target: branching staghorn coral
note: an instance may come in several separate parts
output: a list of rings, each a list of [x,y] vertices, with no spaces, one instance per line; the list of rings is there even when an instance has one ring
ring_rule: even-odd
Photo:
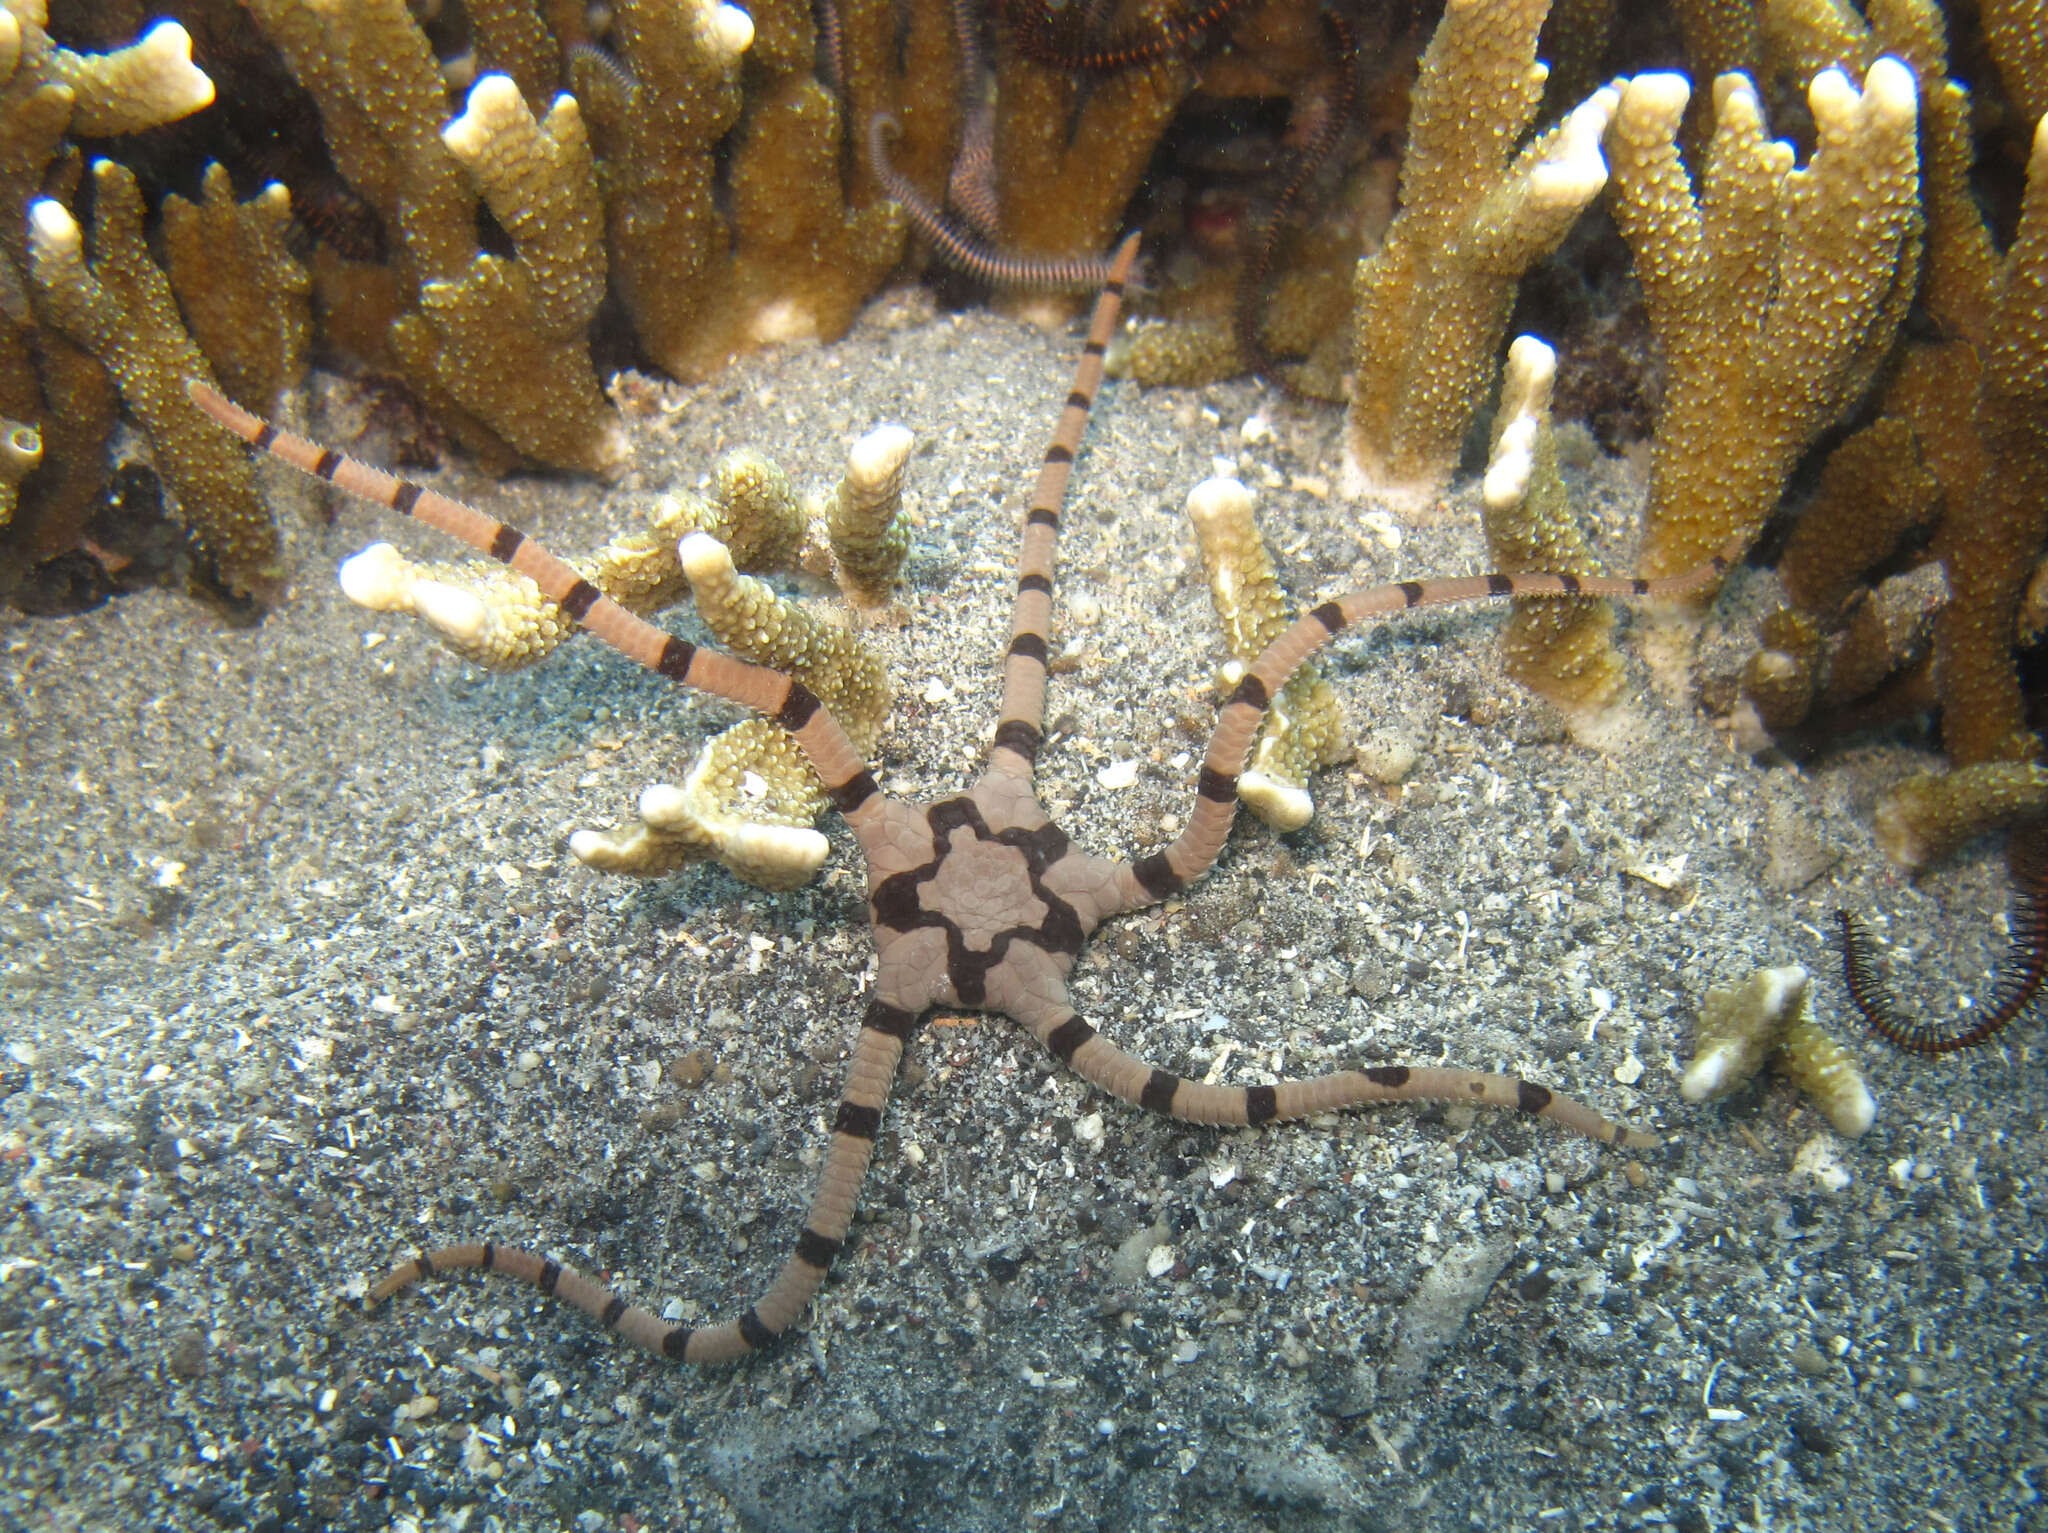
[[[1219,675],[1226,696],[1242,681],[1246,667],[1300,616],[1281,584],[1253,517],[1253,494],[1235,478],[1212,478],[1194,487],[1185,506],[1196,533],[1212,597],[1232,658]],[[1249,764],[1237,781],[1237,797],[1263,821],[1282,832],[1303,828],[1314,814],[1307,782],[1312,772],[1340,761],[1349,745],[1341,704],[1317,665],[1305,663],[1271,702]]]
[[[117,411],[113,386],[99,363],[55,328],[38,322],[28,261],[28,209],[38,196],[75,187],[82,164],[65,153],[67,133],[121,136],[176,121],[213,101],[213,81],[191,62],[191,38],[177,22],[160,22],[130,46],[105,53],[77,53],[56,45],[45,29],[47,15],[41,0],[10,0],[0,8],[0,414],[12,423],[4,467],[15,499],[0,552],[0,573],[10,585],[26,566],[74,548],[106,478],[105,452]],[[26,431],[40,448],[28,463]]]
[[[79,226],[60,202],[45,197],[29,208],[29,258],[41,309],[70,339],[91,354],[115,379],[123,403],[149,436],[158,472],[186,518],[218,558],[224,578],[236,589],[267,598],[282,585],[276,530],[245,455],[221,449],[217,434],[185,394],[186,379],[212,377],[203,354],[184,327],[168,280],[143,243],[141,201],[131,172],[104,159],[94,164],[94,253],[88,263]]]
[[[1911,298],[1917,268],[1918,198],[1915,85],[1907,67],[1886,57],[1872,64],[1860,91],[1836,70],[1816,75],[1807,95],[1820,142],[1808,166],[1795,170],[1791,146],[1767,139],[1755,90],[1741,75],[1724,75],[1714,83],[1714,127],[1697,193],[1678,155],[1677,132],[1691,89],[1680,75],[1643,75],[1625,82],[1607,141],[1614,217],[1630,247],[1670,377],[1657,424],[1639,570],[1648,576],[1692,566],[1704,552],[1763,526],[1802,450],[1867,389]]]
[[[805,572],[831,578],[858,609],[884,603],[909,544],[901,509],[902,476],[911,445],[909,431],[893,424],[869,431],[849,451],[847,472],[832,493],[799,500],[781,471],[757,452],[732,453],[714,468],[711,495],[673,494],[656,503],[646,531],[624,536],[569,564],[595,590],[636,616],[647,616],[688,598],[727,649],[798,677],[830,705],[863,751],[871,749],[891,699],[886,674],[853,628],[826,620],[738,571]],[[707,742],[680,786],[655,785],[639,801],[640,823],[610,833],[576,832],[570,850],[587,865],[655,877],[691,861],[715,859],[745,881],[776,890],[807,882],[826,854],[825,838],[811,827],[827,806],[817,779],[782,729],[750,717]],[[361,606],[416,615],[463,658],[493,669],[512,670],[544,658],[578,626],[527,577],[493,562],[417,565],[380,542],[349,559],[339,572],[344,593]]]
[[[781,340],[838,336],[901,252],[902,218],[870,185],[849,198],[841,193],[840,158],[846,135],[838,100],[810,76],[815,41],[808,11],[785,0],[756,7],[755,14],[701,0],[679,6],[625,0],[614,11],[613,34],[624,69],[615,71],[583,51],[571,60],[576,89],[588,108],[602,171],[613,278],[643,351],[674,377],[707,377],[738,352]],[[716,185],[720,144],[731,135],[730,208],[720,207]],[[743,99],[742,56],[757,59],[769,83]],[[848,24],[855,38],[870,39],[869,6]],[[869,48],[856,49],[863,91],[870,88]]]
[[[620,466],[624,435],[598,388],[588,351],[587,328],[605,289],[606,254],[595,170],[577,101],[562,96],[537,120],[509,77],[487,74],[471,90],[467,108],[451,120],[440,68],[403,0],[252,0],[252,13],[319,105],[336,165],[400,239],[391,274],[398,305],[380,338],[409,382],[471,446],[489,456],[606,473]],[[476,234],[479,203],[484,203],[513,240],[511,258],[483,251]]]
[[[1785,7],[1772,45],[1805,66],[1871,67],[1880,48],[1908,61],[1919,77],[1926,234],[1920,305],[1930,323],[1899,347],[1876,404],[1876,418],[1835,449],[1778,565],[1790,605],[1764,623],[1764,647],[1745,667],[1739,720],[1752,746],[1802,739],[1939,708],[1951,772],[1910,778],[1879,801],[1879,845],[1916,873],[1981,833],[2006,828],[2015,903],[2011,949],[1986,1004],[1958,1018],[1929,1022],[1908,1014],[1882,980],[1871,941],[1846,913],[1841,919],[1851,993],[1875,1031],[1911,1051],[1935,1054],[1985,1041],[2030,1007],[2048,970],[2048,847],[2034,785],[2041,753],[2013,653],[2029,623],[2024,596],[2048,530],[2038,488],[2048,470],[2048,130],[2036,121],[2018,227],[2007,251],[1998,252],[1971,183],[1971,100],[1949,76],[1942,12],[1928,0],[1873,0],[1866,19],[1828,8]],[[1984,18],[2003,71],[2026,80],[2026,45],[2009,12]]]
[[[1141,61],[1083,84],[1069,70],[1029,58],[1022,49],[1010,47],[998,53],[995,69],[994,163],[999,248],[1024,257],[1092,255],[1109,246],[1160,136],[1193,83],[1193,69],[1172,55]],[[1167,10],[1175,0],[1147,0],[1146,15]]]
[[[168,196],[161,211],[166,274],[195,341],[229,394],[274,411],[285,391],[302,377],[311,334],[311,276],[290,250],[291,202],[284,186],[273,182],[248,201],[236,202],[226,169],[216,162],[206,169],[201,202]]]
[[[1354,307],[1356,368],[1345,445],[1347,490],[1413,509],[1429,506],[1447,485],[1467,430],[1493,380],[1496,357],[1520,276],[1533,261],[1552,250],[1607,179],[1599,143],[1618,99],[1613,89],[1600,90],[1551,130],[1517,149],[1540,104],[1547,71],[1534,54],[1548,0],[1452,0],[1424,56],[1412,98],[1408,152],[1402,168],[1402,206],[1379,252],[1358,263]]]

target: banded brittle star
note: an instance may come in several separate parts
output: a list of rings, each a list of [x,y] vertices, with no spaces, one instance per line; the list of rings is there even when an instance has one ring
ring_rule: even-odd
[[[1124,1101],[1192,1123],[1253,1126],[1381,1101],[1435,1099],[1513,1108],[1606,1142],[1640,1147],[1657,1141],[1537,1084],[1506,1075],[1393,1065],[1247,1087],[1190,1081],[1123,1052],[1069,1005],[1066,979],[1087,938],[1106,918],[1158,903],[1202,877],[1220,856],[1236,814],[1236,786],[1268,703],[1298,666],[1337,634],[1366,618],[1484,596],[1674,596],[1719,577],[1727,557],[1685,576],[1654,580],[1496,575],[1391,585],[1354,592],[1315,607],[1255,659],[1222,710],[1204,755],[1193,808],[1180,835],[1163,850],[1117,862],[1078,851],[1035,799],[1033,767],[1042,736],[1056,538],[1065,488],[1103,369],[1103,358],[1136,249],[1135,237],[1119,249],[1024,519],[1000,713],[983,773],[965,793],[919,807],[887,796],[836,720],[809,690],[783,675],[668,634],[617,606],[526,535],[478,510],[272,426],[195,381],[191,397],[220,424],[302,470],[443,530],[528,576],[572,618],[631,659],[676,682],[753,708],[792,733],[855,836],[867,867],[869,911],[878,957],[875,993],[864,1012],[821,1176],[793,1255],[768,1290],[733,1322],[699,1329],[668,1323],[550,1258],[489,1242],[452,1246],[407,1260],[373,1288],[374,1303],[442,1269],[501,1269],[567,1301],[651,1352],[695,1365],[729,1362],[768,1345],[797,1319],[842,1249],[904,1044],[924,1014],[936,1006],[1002,1012],[1079,1075]]]

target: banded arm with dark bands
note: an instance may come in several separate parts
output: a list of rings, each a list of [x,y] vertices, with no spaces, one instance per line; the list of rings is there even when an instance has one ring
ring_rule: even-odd
[[[1103,375],[1104,353],[1115,331],[1123,290],[1137,255],[1138,235],[1125,239],[1111,263],[1108,281],[1096,303],[1069,392],[1029,500],[1020,540],[1009,646],[1004,665],[1004,688],[988,768],[1030,779],[1043,727],[1059,515],[1072,469]]]
[[[1596,1141],[1636,1148],[1656,1146],[1658,1137],[1612,1121],[1582,1103],[1515,1076],[1444,1068],[1391,1065],[1252,1086],[1223,1086],[1190,1080],[1156,1067],[1114,1045],[1065,1005],[1049,1003],[1017,1018],[1049,1052],[1083,1078],[1124,1101],[1181,1121],[1222,1126],[1251,1126],[1384,1102],[1427,1100],[1490,1106],[1542,1117]]]
[[[1363,621],[1425,607],[1492,598],[1591,596],[1633,600],[1656,600],[1682,596],[1719,580],[1743,557],[1747,536],[1732,541],[1708,562],[1682,575],[1656,578],[1497,573],[1422,581],[1408,581],[1359,590],[1320,604],[1285,630],[1250,664],[1232,697],[1223,706],[1203,758],[1201,786],[1180,835],[1166,847],[1124,865],[1119,878],[1122,911],[1140,908],[1174,894],[1203,875],[1220,855],[1234,819],[1237,799],[1212,791],[1223,782],[1234,783],[1250,756],[1266,707],[1302,664],[1345,629]]]
[[[847,790],[862,780],[867,765],[839,723],[808,689],[781,673],[672,636],[602,594],[566,562],[515,527],[462,502],[339,453],[276,426],[241,408],[203,381],[187,380],[187,393],[208,416],[255,447],[368,501],[402,512],[457,539],[533,580],[541,593],[602,641],[629,659],[680,684],[749,707],[787,728],[858,836],[875,833],[880,807],[878,796],[854,797]]]
[[[794,1252],[768,1290],[735,1320],[701,1330],[669,1323],[575,1270],[525,1250],[493,1243],[456,1245],[420,1255],[394,1268],[371,1290],[371,1302],[383,1302],[428,1275],[462,1269],[500,1270],[581,1310],[637,1346],[662,1357],[694,1365],[725,1364],[768,1346],[795,1322],[824,1281],[831,1262],[843,1248],[883,1110],[915,1013],[877,1000],[870,1005],[856,1044],[826,1161]]]

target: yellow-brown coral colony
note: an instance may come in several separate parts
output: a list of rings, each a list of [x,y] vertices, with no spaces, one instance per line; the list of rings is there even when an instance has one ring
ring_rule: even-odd
[[[1772,552],[1784,595],[1741,675],[1722,681],[1738,739],[1806,748],[1852,726],[1939,709],[1952,775],[1905,784],[1882,807],[1883,844],[1916,867],[1985,829],[2046,835],[2029,693],[2014,655],[2048,624],[2030,597],[2048,529],[2048,51],[2037,7],[1975,6],[1969,89],[1952,76],[1945,13],[1931,0],[1646,5],[1448,0],[1439,14],[1362,0],[1203,7],[1167,0],[1082,7],[800,0],[618,0],[607,6],[456,0],[170,0],[122,36],[66,35],[41,0],[0,0],[0,586],[22,600],[52,559],[121,561],[91,539],[123,411],[218,589],[276,601],[290,572],[248,463],[192,410],[183,381],[208,378],[256,410],[293,409],[309,356],[396,391],[487,468],[618,474],[626,441],[606,375],[622,361],[698,381],[751,347],[838,336],[887,277],[923,256],[868,147],[885,117],[889,176],[1002,260],[1095,258],[1127,224],[1147,229],[1149,311],[1111,359],[1141,380],[1188,383],[1275,361],[1293,390],[1345,399],[1344,475],[1359,512],[1442,515],[1468,505],[1457,476],[1497,390],[1482,515],[1502,569],[1596,573],[1557,447],[1551,346],[1507,328],[1552,322],[1522,281],[1571,238],[1628,265],[1641,298],[1654,418],[1633,449],[1649,469],[1634,572],[1668,576],[1786,519]],[[857,730],[878,728],[888,689],[849,626],[821,624],[733,571],[804,569],[833,578],[856,611],[885,605],[907,542],[898,507],[907,439],[896,427],[863,440],[836,495],[806,504],[761,454],[728,459],[708,497],[674,494],[578,568],[627,607],[647,612],[691,593],[728,643],[805,677]],[[653,790],[633,831],[577,842],[586,860],[648,873],[705,854],[772,885],[815,867],[817,792],[773,732],[739,728],[709,747],[685,788]],[[503,571],[419,568],[373,549],[343,577],[357,600],[414,612],[480,664],[531,662],[574,624]],[[1502,644],[1506,673],[1559,708],[1584,740],[1609,741],[1628,689],[1611,613],[1590,600],[1517,611]],[[1288,615],[1242,488],[1212,481],[1189,502],[1232,653],[1253,652]],[[1276,826],[1308,818],[1308,776],[1347,744],[1329,689],[1305,672],[1278,705],[1244,792]],[[1686,682],[1697,608],[1654,624],[1649,657]]]

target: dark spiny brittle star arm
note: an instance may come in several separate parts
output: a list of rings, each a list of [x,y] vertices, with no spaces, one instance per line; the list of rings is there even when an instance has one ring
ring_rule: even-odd
[[[1110,277],[1113,262],[1094,257],[1047,259],[1014,256],[990,249],[955,227],[887,158],[887,137],[897,129],[894,118],[880,112],[868,119],[867,138],[870,165],[885,193],[903,207],[912,227],[946,263],[992,287],[1062,291],[1086,291],[1103,285]]]

